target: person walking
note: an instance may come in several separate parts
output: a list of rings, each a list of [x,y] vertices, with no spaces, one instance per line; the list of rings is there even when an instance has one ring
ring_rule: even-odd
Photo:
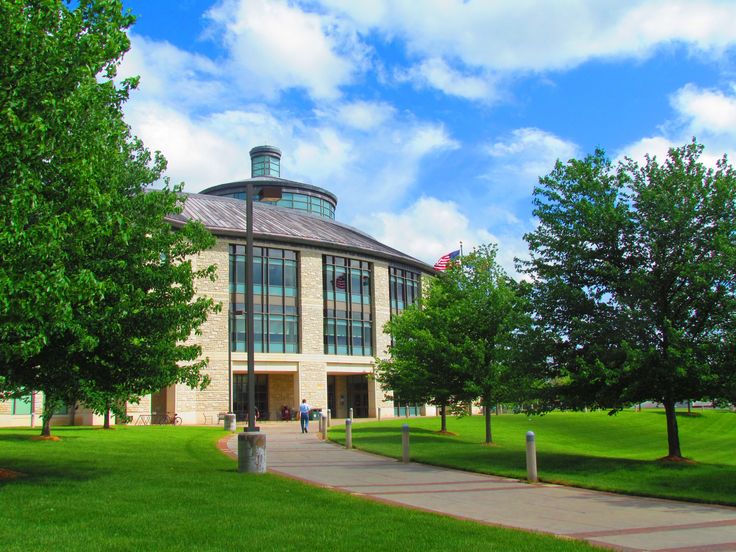
[[[309,415],[311,408],[307,403],[306,399],[303,399],[301,404],[299,408],[300,414],[300,421],[302,433],[308,433]]]

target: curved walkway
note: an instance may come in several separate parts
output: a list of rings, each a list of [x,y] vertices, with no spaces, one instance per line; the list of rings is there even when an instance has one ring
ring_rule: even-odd
[[[265,424],[262,429],[267,435],[267,459],[269,472],[379,501],[443,514],[484,523],[547,533],[578,539],[609,548],[628,551],[690,552],[701,551],[736,551],[736,508],[627,496],[548,484],[528,484],[522,481],[412,463],[404,464],[396,460],[355,450],[347,450],[337,444],[321,441],[315,433],[301,434],[297,422]],[[221,440],[221,450],[237,458],[237,435],[229,435]]]

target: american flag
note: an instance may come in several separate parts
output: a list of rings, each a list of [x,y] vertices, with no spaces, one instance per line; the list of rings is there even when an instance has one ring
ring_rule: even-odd
[[[450,262],[451,261],[460,255],[460,250],[456,250],[442,256],[435,264],[434,267],[435,270],[442,271],[446,270]]]
[[[339,274],[335,280],[335,287],[338,289],[345,290],[347,286],[346,276],[344,273],[340,274]]]

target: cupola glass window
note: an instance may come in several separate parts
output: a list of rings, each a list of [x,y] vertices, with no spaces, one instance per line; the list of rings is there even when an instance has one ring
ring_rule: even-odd
[[[372,309],[371,283],[372,275],[370,263],[338,256],[324,255],[323,261],[324,319],[324,353],[329,354],[362,355],[369,356],[373,354]]]
[[[252,157],[252,177],[265,176],[280,177],[280,159],[273,156],[261,155]]]
[[[254,348],[256,352],[293,353],[299,352],[299,335],[298,259],[296,251],[273,248],[254,247],[254,273],[253,277],[254,293],[254,327],[255,339]],[[242,245],[230,245],[230,305],[231,351],[245,352],[247,348],[245,277],[246,247]]]

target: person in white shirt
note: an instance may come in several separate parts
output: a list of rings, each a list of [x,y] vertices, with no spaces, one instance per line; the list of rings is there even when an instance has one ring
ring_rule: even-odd
[[[303,399],[301,404],[299,408],[300,414],[300,421],[302,433],[308,433],[309,415],[311,408],[307,403],[306,399]]]

